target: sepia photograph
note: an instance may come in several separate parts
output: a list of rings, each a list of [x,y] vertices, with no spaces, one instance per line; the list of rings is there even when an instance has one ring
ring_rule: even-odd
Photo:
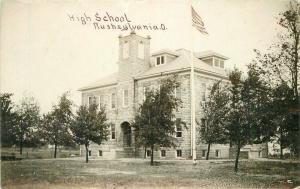
[[[296,0],[0,0],[0,105],[1,173],[0,188],[9,189],[157,189],[165,188],[180,189],[192,188],[209,189],[243,188],[300,189],[300,85],[299,81],[300,59],[300,1]]]

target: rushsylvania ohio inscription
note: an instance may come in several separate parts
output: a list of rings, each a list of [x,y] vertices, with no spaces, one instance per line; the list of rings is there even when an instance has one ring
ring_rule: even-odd
[[[119,30],[124,31],[129,30],[133,31],[134,30],[166,30],[167,28],[164,23],[154,24],[149,23],[145,24],[136,24],[128,17],[126,13],[124,13],[120,15],[114,15],[108,12],[102,13],[96,12],[94,15],[85,13],[81,14],[68,14],[68,18],[70,22],[82,24],[80,25],[92,25],[95,30]]]

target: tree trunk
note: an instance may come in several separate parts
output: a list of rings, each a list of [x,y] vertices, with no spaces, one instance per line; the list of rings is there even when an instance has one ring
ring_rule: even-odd
[[[282,140],[283,142],[282,137],[283,133],[281,127],[280,130],[280,159],[283,159],[283,149]]]
[[[148,148],[144,147],[144,159],[146,159],[146,155],[147,149]]]
[[[209,140],[208,145],[208,147],[206,156],[206,160],[208,160],[209,159],[209,155],[211,143]]]
[[[55,142],[54,147],[54,158],[56,158],[57,154],[57,144]]]
[[[282,144],[280,144],[280,159],[283,159],[283,151]]]
[[[153,156],[154,146],[151,146],[151,166],[155,165],[154,164],[153,160]]]
[[[20,147],[19,145],[20,151],[20,155],[22,155],[23,151],[23,138],[21,138],[20,141]]]
[[[85,144],[86,152],[86,163],[88,163],[88,154],[89,150],[88,152],[89,148],[88,150],[88,146],[89,145]]]
[[[235,167],[234,170],[236,174],[238,170],[238,162],[240,154],[240,141],[238,141],[237,150],[236,158],[235,163]]]

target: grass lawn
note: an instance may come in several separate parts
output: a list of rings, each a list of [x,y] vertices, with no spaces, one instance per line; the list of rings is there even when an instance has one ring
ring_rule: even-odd
[[[84,189],[89,188],[292,188],[300,184],[300,162],[263,161],[245,160],[240,162],[240,171],[237,175],[233,171],[234,161],[207,161],[203,160],[199,161],[197,165],[192,165],[192,161],[178,160],[180,161],[160,161],[154,166],[149,166],[149,160],[135,159],[111,160],[91,160],[88,164],[84,163],[84,159],[79,158],[73,159],[60,159],[54,160],[50,159],[13,161],[1,161],[1,172],[2,188],[24,189],[35,188],[40,188],[44,189],[53,188],[69,189],[74,188],[80,188]]]

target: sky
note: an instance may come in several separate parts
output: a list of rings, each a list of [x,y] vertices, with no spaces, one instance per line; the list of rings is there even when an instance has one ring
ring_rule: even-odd
[[[154,26],[165,26],[165,30],[136,30],[137,34],[143,36],[151,35],[151,53],[161,49],[174,49],[184,48],[195,51],[213,50],[230,58],[224,65],[228,68],[237,67],[245,71],[246,65],[251,62],[254,57],[253,49],[265,50],[275,41],[280,28],[276,23],[280,13],[286,9],[288,4],[288,0],[199,0],[195,1],[183,0],[67,0],[1,0],[0,39],[0,91],[14,93],[13,99],[17,105],[23,96],[34,96],[40,104],[42,113],[49,111],[53,105],[57,103],[59,97],[66,91],[70,91],[70,97],[77,106],[81,104],[81,94],[78,89],[109,74],[118,71],[117,65],[119,48],[118,35],[129,35],[130,30],[125,31],[106,29],[95,29],[94,25],[96,12],[102,20],[97,24],[108,23],[104,21],[104,16],[108,14],[116,18],[127,17],[131,24]],[[191,17],[190,8],[191,4],[201,17],[209,34],[203,35],[191,26]],[[81,16],[86,17],[91,17],[91,21],[86,20],[86,24],[82,24]],[[74,20],[70,19],[74,16]]]

